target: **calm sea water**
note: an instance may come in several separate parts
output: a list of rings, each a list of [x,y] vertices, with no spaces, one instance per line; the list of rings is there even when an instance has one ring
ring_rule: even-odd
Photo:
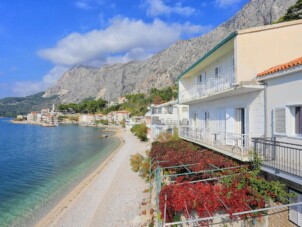
[[[36,221],[73,187],[77,183],[81,180],[107,157],[111,154],[114,149],[119,145],[118,139],[114,137],[104,139],[100,139],[98,135],[102,134],[102,130],[97,128],[73,126],[62,126],[51,128],[47,128],[30,125],[19,125],[10,123],[8,119],[0,119],[0,226],[30,226]]]

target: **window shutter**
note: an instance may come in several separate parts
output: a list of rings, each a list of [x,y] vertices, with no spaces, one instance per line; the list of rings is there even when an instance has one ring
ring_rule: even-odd
[[[275,108],[274,111],[274,134],[285,134],[286,132],[286,110],[283,106],[282,108]]]

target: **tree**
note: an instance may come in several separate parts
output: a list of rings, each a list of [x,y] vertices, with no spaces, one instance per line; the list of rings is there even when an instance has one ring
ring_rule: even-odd
[[[295,5],[294,5],[289,8],[288,9],[285,15],[279,19],[279,20],[275,22],[278,23],[289,21],[302,19],[302,0],[298,0]]]
[[[146,124],[137,124],[139,125],[134,125],[131,130],[131,132],[135,134],[141,141],[146,141],[148,140],[147,135],[148,130],[146,126]]]

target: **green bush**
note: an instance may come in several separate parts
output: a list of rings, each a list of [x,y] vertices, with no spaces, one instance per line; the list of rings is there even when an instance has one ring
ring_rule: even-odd
[[[148,150],[146,153],[147,156],[145,157],[142,155],[138,153],[134,155],[131,155],[130,162],[131,167],[134,172],[139,172],[140,177],[141,177],[147,181],[149,180],[150,168],[150,159],[148,155]]]
[[[142,141],[146,141],[148,140],[147,135],[148,130],[146,126],[147,125],[143,123],[143,124],[134,125],[131,130],[131,132],[135,135]]]
[[[100,124],[99,123],[103,125],[108,125],[109,124],[108,120],[107,120],[101,119],[103,120],[96,121],[96,124]]]

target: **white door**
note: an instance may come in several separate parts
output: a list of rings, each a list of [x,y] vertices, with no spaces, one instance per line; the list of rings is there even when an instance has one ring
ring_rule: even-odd
[[[234,135],[235,131],[236,124],[235,117],[235,109],[226,109],[226,118],[225,116],[226,122],[226,144],[229,145],[235,145]]]
[[[190,116],[191,114],[190,119],[190,123],[191,127],[196,128],[197,126],[197,122],[198,114],[196,113],[191,113]]]

